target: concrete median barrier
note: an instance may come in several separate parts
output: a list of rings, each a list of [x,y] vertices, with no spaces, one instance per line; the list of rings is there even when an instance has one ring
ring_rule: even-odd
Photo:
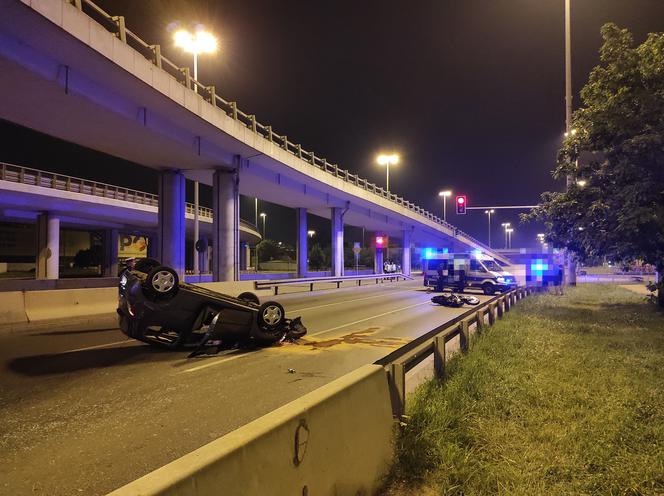
[[[32,291],[25,293],[25,308],[29,322],[36,322],[46,320],[53,320],[95,315],[105,315],[114,314],[117,306],[117,288],[89,288],[83,289]]]
[[[208,496],[221,494],[225,496],[304,495],[370,495],[377,491],[392,459],[393,422],[386,374],[382,366],[367,365],[320,388],[272,412],[113,492],[108,496]]]
[[[0,324],[21,323],[26,323],[28,320],[25,309],[24,293],[20,291],[10,291],[0,293]]]

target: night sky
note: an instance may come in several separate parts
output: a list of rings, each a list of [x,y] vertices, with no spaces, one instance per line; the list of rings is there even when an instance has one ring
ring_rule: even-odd
[[[564,129],[564,0],[465,0],[371,1],[163,0],[96,0],[110,14],[125,16],[128,27],[148,42],[161,44],[164,55],[184,66],[192,61],[172,45],[172,23],[188,28],[199,22],[218,35],[221,49],[216,55],[199,58],[199,80],[216,86],[217,92],[280,133],[326,159],[383,185],[385,170],[374,164],[377,152],[397,150],[403,162],[391,171],[391,190],[441,215],[443,206],[436,193],[443,188],[468,195],[470,205],[535,204],[542,191],[563,188],[550,177]],[[576,107],[580,103],[577,95],[598,59],[601,24],[611,21],[631,30],[639,43],[651,31],[664,31],[664,0],[572,0],[573,74]],[[25,143],[43,139],[4,123],[0,129],[6,137],[0,159],[81,175],[81,163],[98,156],[44,139],[41,146],[27,152]],[[538,226],[519,226],[516,211],[501,211],[495,217],[493,235],[497,245],[502,247],[501,222],[516,224],[514,247],[533,243]],[[487,217],[479,210],[464,217],[456,216],[448,203],[448,220],[486,243]],[[116,177],[121,167],[98,168],[100,179],[154,190],[150,173]]]

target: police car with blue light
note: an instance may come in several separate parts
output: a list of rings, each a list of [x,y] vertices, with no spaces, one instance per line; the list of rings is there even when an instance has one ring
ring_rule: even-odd
[[[449,253],[444,249],[433,249],[429,248],[424,250],[422,263],[424,278],[424,285],[428,287],[434,287],[442,291],[445,288],[454,289],[461,292],[467,288],[481,289],[486,295],[491,295],[498,291],[506,291],[516,287],[516,277],[505,270],[490,256],[478,252],[466,253]]]

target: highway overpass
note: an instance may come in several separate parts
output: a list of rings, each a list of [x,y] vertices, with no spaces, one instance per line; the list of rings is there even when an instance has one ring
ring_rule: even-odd
[[[132,21],[104,12],[88,0],[0,0],[3,14],[0,19],[0,90],[4,96],[0,118],[160,171],[156,256],[182,273],[184,269],[185,211],[185,177],[213,186],[213,218],[212,231],[214,280],[238,280],[240,261],[238,200],[240,193],[296,209],[298,222],[297,253],[307,253],[306,212],[331,219],[332,239],[332,275],[343,275],[343,224],[354,225],[403,239],[403,271],[409,274],[412,242],[427,246],[446,246],[455,251],[479,249],[505,260],[478,241],[424,209],[333,164],[282,135],[216,94],[215,88],[191,79],[188,69],[177,67],[162,54],[160,47],[144,41],[127,27]],[[57,215],[43,212],[44,233],[47,238]],[[299,256],[298,273],[306,276],[306,256]],[[44,277],[55,277],[46,270]]]

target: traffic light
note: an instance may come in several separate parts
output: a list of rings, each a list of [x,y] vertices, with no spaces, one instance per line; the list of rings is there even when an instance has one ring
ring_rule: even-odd
[[[459,214],[466,214],[467,198],[465,195],[459,195],[461,196],[456,196],[456,213]]]
[[[376,236],[375,241],[376,248],[382,248],[386,246],[387,246],[387,237],[385,236],[379,235],[381,236]]]

